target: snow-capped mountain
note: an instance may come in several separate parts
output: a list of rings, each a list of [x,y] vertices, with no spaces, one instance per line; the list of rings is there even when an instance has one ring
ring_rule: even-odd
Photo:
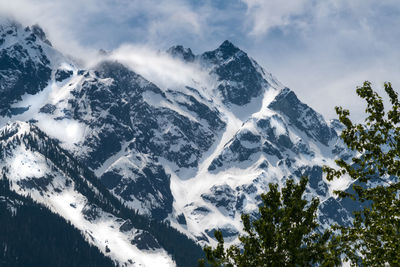
[[[119,264],[137,266],[195,265],[198,249],[195,244],[215,244],[213,233],[218,228],[231,243],[241,231],[240,214],[247,213],[256,214],[261,195],[271,182],[282,184],[289,178],[299,179],[303,174],[310,177],[307,198],[317,196],[321,199],[320,220],[325,225],[335,222],[348,223],[352,206],[333,198],[333,189],[346,189],[350,182],[328,184],[323,175],[321,165],[333,165],[334,158],[351,156],[337,136],[341,125],[336,121],[328,122],[309,106],[301,102],[294,92],[284,86],[243,51],[226,40],[216,49],[196,56],[189,47],[175,46],[156,55],[177,69],[162,69],[164,79],[176,81],[176,76],[186,76],[177,83],[165,82],[132,62],[129,55],[116,51],[101,55],[101,59],[93,66],[81,66],[52,47],[40,26],[24,27],[16,23],[5,20],[0,27],[0,128],[0,166],[3,174],[11,183],[11,189],[21,195],[30,196],[70,222],[81,231],[86,240]],[[170,246],[161,233],[194,247],[193,254],[176,254],[178,246]],[[159,71],[159,66],[149,66]]]
[[[158,265],[173,266],[173,261],[162,248],[155,237],[148,231],[140,229],[143,219],[132,212],[131,216],[127,216],[122,212],[123,208],[119,201],[109,196],[109,191],[100,185],[98,180],[91,172],[80,165],[69,153],[58,146],[58,142],[48,137],[34,125],[17,121],[2,128],[0,145],[2,174],[11,182],[11,190],[23,196],[29,195],[33,200],[46,206],[53,212],[58,213],[80,230],[90,244],[96,245],[104,254],[122,264],[134,264],[140,266],[153,266]]]

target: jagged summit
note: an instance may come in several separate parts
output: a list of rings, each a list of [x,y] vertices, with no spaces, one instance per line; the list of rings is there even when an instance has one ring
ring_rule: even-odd
[[[43,29],[37,24],[36,24],[31,27],[32,32],[45,43],[49,45],[50,46],[52,46],[51,42],[48,40],[46,35]],[[29,28],[30,27],[26,28],[29,29]]]
[[[200,57],[200,59],[205,65],[212,66],[212,73],[216,74],[220,83],[217,88],[220,92],[224,103],[229,104],[234,104],[242,106],[251,102],[252,98],[256,97],[262,94],[263,90],[269,86],[270,82],[261,67],[244,52],[227,40],[214,50],[203,53]]]
[[[181,45],[177,45],[170,47],[166,52],[175,57],[183,59],[184,61],[191,62],[195,60],[195,56],[190,48],[185,48]]]
[[[178,71],[165,69],[155,61],[163,79],[179,79],[179,85],[159,86],[155,75],[146,75],[134,66],[116,61],[112,54],[95,65],[81,69],[59,53],[54,57],[56,49],[49,46],[43,30],[38,26],[25,27],[9,22],[0,27],[0,66],[5,66],[0,72],[0,125],[13,122],[0,129],[0,178],[4,173],[13,181],[15,191],[30,195],[68,220],[83,232],[88,241],[122,266],[157,266],[174,265],[169,255],[158,247],[167,248],[183,244],[176,236],[179,231],[200,244],[215,245],[213,232],[218,228],[233,243],[241,232],[240,213],[254,214],[260,202],[259,195],[267,189],[270,182],[282,184],[290,177],[297,179],[304,175],[310,176],[310,185],[307,190],[311,197],[318,196],[325,205],[321,213],[327,221],[346,221],[351,214],[342,207],[339,215],[335,213],[339,204],[332,197],[333,187],[324,179],[321,164],[331,164],[337,158],[349,153],[338,140],[336,131],[341,126],[336,122],[330,123],[299,99],[294,92],[284,87],[245,52],[227,40],[214,50],[197,55],[180,44],[172,47],[165,52],[190,64],[172,61],[167,63],[179,65]],[[156,221],[162,221],[178,230],[176,234],[154,236],[158,243],[132,225],[141,221],[127,219],[114,212],[120,200],[124,205]],[[191,266],[183,261],[199,258],[186,253],[185,247],[172,251],[178,267]],[[157,250],[147,253],[148,244],[156,244]],[[20,111],[21,107],[28,107],[28,111]],[[138,239],[146,243],[136,245]]]
[[[22,27],[22,25],[18,22],[12,18],[8,17],[1,17],[0,15],[0,29],[4,29],[3,30],[8,28],[9,29],[13,28]]]
[[[9,19],[2,19],[0,26],[0,64],[1,68],[0,73],[0,114],[9,116],[16,113],[10,107],[14,101],[19,101],[24,94],[29,94],[33,95],[43,90],[47,85],[51,77],[51,61],[46,49],[49,44],[43,31],[39,26],[33,26],[31,30],[28,26],[24,29],[22,25]]]
[[[297,97],[295,93],[288,88],[284,88],[277,96],[269,105],[269,108],[278,111],[287,117],[291,123],[311,137],[325,145],[328,146],[329,141],[337,137],[335,130],[329,126],[322,116],[307,105],[301,102]]]
[[[111,52],[106,50],[102,48],[97,51],[97,52],[99,56],[108,56],[110,53]]]
[[[221,51],[222,54],[226,56],[231,56],[238,52],[238,51],[242,51],[240,49],[231,42],[229,40],[225,40],[217,49],[217,50]]]
[[[235,56],[238,52],[242,52],[240,53],[242,54],[237,56],[243,56],[247,57],[247,54],[241,50],[229,41],[225,40],[217,49],[203,53],[201,56],[202,59],[208,61],[215,63],[217,63],[228,59]]]
[[[215,75],[219,83],[216,89],[220,92],[220,96],[225,104],[233,104],[241,106],[248,104],[254,98],[261,95],[264,89],[268,88],[271,83],[276,87],[280,87],[271,75],[266,72],[251,58],[243,51],[236,46],[229,40],[225,40],[214,50],[208,51],[196,56],[190,48],[186,48],[181,45],[176,45],[168,49],[166,52],[175,57],[180,58],[187,62],[197,62],[207,70],[211,75]]]
[[[37,24],[23,28],[23,25],[11,18],[5,17],[0,17],[0,25],[1,39],[7,38],[7,35],[15,37],[19,36],[24,37],[29,41],[34,42],[37,38],[48,45],[52,46],[51,42],[48,39],[45,32],[41,26]],[[0,45],[2,44],[0,41]]]
[[[214,50],[207,52],[203,54],[211,58],[215,56],[218,56],[224,58],[222,59],[226,59],[234,55],[241,50],[231,42],[228,40],[223,41],[220,46]],[[190,48],[187,48],[181,45],[175,45],[171,47],[166,51],[166,52],[175,57],[177,57],[189,62],[191,62],[195,60],[196,56],[192,51]]]

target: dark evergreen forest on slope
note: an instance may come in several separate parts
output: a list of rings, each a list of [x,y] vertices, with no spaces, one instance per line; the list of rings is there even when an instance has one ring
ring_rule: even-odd
[[[78,229],[77,229],[58,215],[53,213],[41,205],[37,204],[31,199],[27,197],[23,197],[9,190],[8,180],[4,179],[0,179],[0,266],[110,266],[114,266],[113,262],[99,251],[97,247],[90,245],[83,237]]]
[[[123,219],[131,221],[133,226],[137,229],[141,229],[149,232],[170,255],[178,267],[197,266],[197,260],[204,256],[202,248],[192,240],[169,225],[168,223],[156,221],[139,214],[135,211],[126,207],[102,185],[93,172],[79,163],[71,154],[60,147],[58,142],[48,137],[36,127],[32,126],[30,134],[26,134],[21,137],[14,137],[9,145],[4,147],[0,145],[0,161],[2,155],[8,151],[9,147],[17,146],[23,144],[29,149],[33,151],[38,151],[73,180],[75,184],[75,190],[79,192],[87,198],[91,204],[92,202],[103,210]],[[30,206],[26,207],[26,213],[18,215],[22,223],[29,217],[32,221],[31,215],[33,216],[36,212],[30,212],[29,207],[37,207],[44,211],[45,207],[39,205],[28,199]],[[15,193],[10,191],[6,177],[0,180],[3,183],[1,187],[0,196],[7,195],[11,195],[13,199],[22,198]],[[107,265],[95,265],[94,263],[90,265],[77,265],[80,266],[109,266]],[[20,247],[24,246],[24,242],[20,240],[14,244],[20,244]],[[53,239],[58,240],[57,232],[56,231]],[[72,226],[76,233],[80,234],[77,229]],[[0,211],[0,216],[2,216],[4,211]],[[96,194],[93,186],[98,190]],[[40,221],[41,215],[36,218]],[[30,240],[28,235],[25,240]],[[25,253],[21,249],[19,253]],[[53,266],[65,266],[57,264]],[[14,230],[18,231],[17,225]],[[33,227],[37,222],[32,223]],[[60,216],[58,220],[63,220]],[[64,230],[68,233],[68,228]],[[62,249],[60,247],[52,249]],[[39,234],[39,230],[35,230]]]

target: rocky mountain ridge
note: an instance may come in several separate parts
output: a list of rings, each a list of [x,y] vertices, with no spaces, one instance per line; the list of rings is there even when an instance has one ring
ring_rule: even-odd
[[[245,212],[255,215],[260,201],[259,195],[267,189],[270,182],[283,185],[288,178],[298,179],[305,174],[311,177],[306,197],[318,196],[321,200],[320,219],[325,226],[334,222],[349,223],[352,207],[333,198],[333,189],[347,188],[349,180],[340,184],[326,182],[320,167],[325,164],[333,165],[334,159],[351,155],[338,138],[339,125],[336,121],[328,122],[309,106],[301,102],[293,91],[285,87],[244,52],[227,40],[216,49],[196,56],[189,47],[175,46],[161,53],[171,61],[206,74],[204,77],[193,76],[191,84],[166,87],[141,75],[139,69],[117,61],[112,51],[106,55],[93,67],[83,67],[71,61],[53,48],[44,33],[38,26],[27,28],[15,23],[2,25],[0,44],[0,90],[1,94],[0,119],[1,164],[2,172],[13,183],[12,190],[23,195],[30,194],[36,200],[73,223],[91,243],[116,262],[132,266],[182,265],[161,240],[148,230],[132,227],[126,218],[120,218],[115,205],[104,204],[107,209],[100,208],[96,201],[115,199],[128,208],[159,222],[165,222],[198,244],[215,244],[213,232],[220,228],[229,242],[234,242],[241,231],[240,215]],[[80,179],[75,180],[55,160],[60,157],[71,162],[71,168]],[[83,183],[84,191],[76,190],[76,183]],[[37,144],[33,150],[24,143]],[[105,197],[101,189],[111,193]],[[83,173],[77,165],[87,168]],[[141,243],[133,240],[148,240]],[[149,254],[149,248],[155,250]]]

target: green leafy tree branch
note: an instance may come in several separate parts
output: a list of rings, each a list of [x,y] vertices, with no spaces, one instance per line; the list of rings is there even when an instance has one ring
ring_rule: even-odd
[[[385,83],[384,87],[391,104],[391,109],[386,112],[384,106],[382,98],[371,88],[371,83],[365,82],[362,86],[357,88],[356,93],[367,102],[367,107],[365,111],[367,115],[365,123],[354,124],[349,117],[351,112],[340,107],[335,107],[340,121],[346,126],[340,135],[345,144],[358,154],[348,163],[340,159],[335,162],[340,168],[336,169],[325,166],[324,170],[327,174],[327,180],[341,178],[344,174],[349,176],[357,183],[353,184],[354,193],[340,191],[336,193],[341,197],[350,197],[357,201],[366,202],[365,207],[360,211],[356,212],[352,227],[335,227],[341,232],[340,245],[344,253],[353,266],[359,265],[368,266],[382,266],[386,264],[393,266],[400,266],[400,183],[398,179],[400,172],[400,105],[397,94],[393,89],[390,83]]]
[[[204,247],[207,263],[212,267],[227,266],[247,266],[251,267],[274,266],[308,266],[319,263],[323,266],[335,266],[340,264],[340,252],[335,250],[333,242],[328,242],[331,235],[330,230],[323,233],[317,231],[318,225],[316,214],[319,203],[319,198],[313,198],[311,202],[307,201],[303,196],[308,182],[308,178],[303,177],[297,185],[292,179],[287,181],[285,187],[279,192],[277,184],[270,184],[268,193],[261,195],[263,204],[259,208],[260,218],[252,221],[249,215],[243,213],[242,218],[245,234],[239,236],[240,245],[233,245],[225,249],[222,234],[219,230],[214,233],[218,243],[217,248]],[[201,260],[199,265],[204,267],[205,261]]]

